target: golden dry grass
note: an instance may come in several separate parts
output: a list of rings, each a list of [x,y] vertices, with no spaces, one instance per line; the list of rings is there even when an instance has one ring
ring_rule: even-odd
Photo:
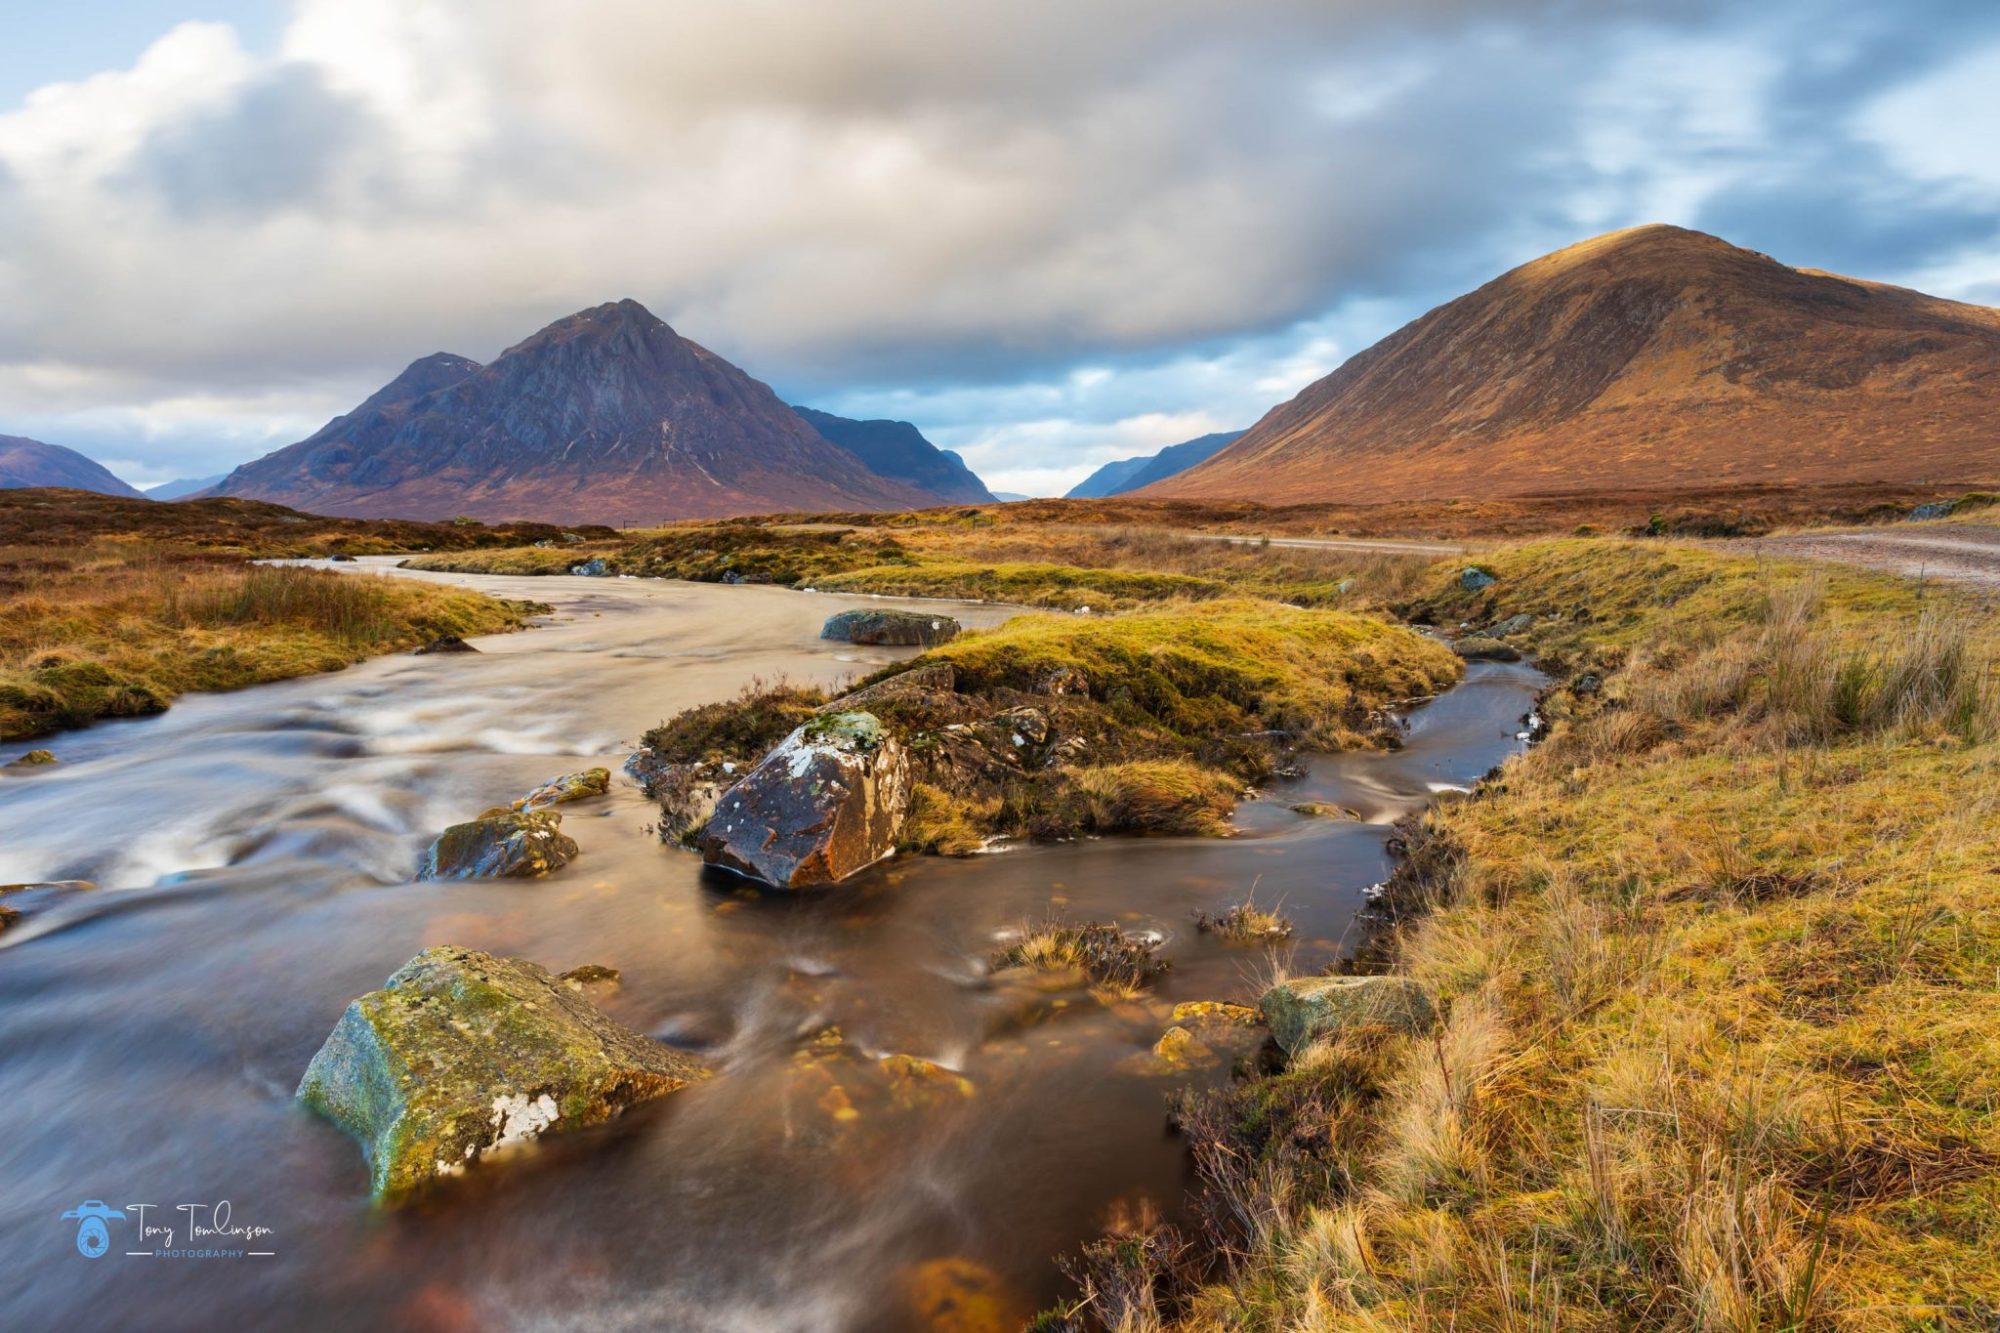
[[[1418,842],[1403,900],[1431,906],[1403,923],[1389,956],[1440,996],[1449,1016],[1437,1039],[1334,1043],[1185,1116],[1208,1187],[1202,1200],[1222,1269],[1193,1272],[1137,1321],[1125,1305],[1102,1322],[1197,1329],[1987,1330],[2000,1313],[2000,751],[1992,686],[2000,629],[1987,607],[1885,577],[1772,566],[1675,547],[1565,541],[1494,555],[1501,583],[1477,595],[1445,590],[1457,569],[1440,568],[1428,608],[1455,621],[1541,608],[1564,616],[1540,629],[1550,647],[1604,681],[1550,696],[1551,737],[1475,799],[1437,809]]]
[[[141,542],[104,540],[78,547],[0,549],[0,739],[27,737],[104,718],[159,712],[184,691],[228,689],[343,667],[368,656],[413,647],[438,636],[490,633],[523,625],[530,608],[436,585],[190,556],[186,551]]]

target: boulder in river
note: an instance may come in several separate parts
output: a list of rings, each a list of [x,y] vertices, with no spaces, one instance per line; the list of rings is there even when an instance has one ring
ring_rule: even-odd
[[[425,880],[540,876],[567,864],[579,851],[576,843],[560,831],[561,816],[549,811],[521,812],[494,809],[477,819],[446,828],[425,854],[417,878]]]
[[[1349,1026],[1384,1025],[1411,1036],[1430,1032],[1438,1017],[1429,993],[1418,982],[1399,976],[1314,976],[1285,981],[1265,991],[1258,1006],[1276,1041],[1290,1055],[1296,1055],[1316,1038]]]
[[[797,729],[722,796],[698,841],[704,860],[780,887],[799,888],[835,883],[892,854],[895,836],[909,805],[912,782],[907,754],[876,717],[864,711],[818,716]]]
[[[525,797],[513,802],[513,810],[528,812],[543,810],[556,805],[603,795],[608,792],[610,777],[609,769],[598,767],[553,778],[537,787]]]
[[[1516,648],[1498,639],[1482,636],[1469,636],[1456,640],[1452,645],[1453,649],[1462,659],[1469,660],[1511,662],[1520,660],[1521,654]]]
[[[892,646],[929,646],[946,642],[957,636],[962,628],[955,619],[939,615],[884,609],[860,609],[838,613],[826,620],[821,633],[821,638],[867,645]]]
[[[459,636],[446,634],[440,636],[413,650],[414,655],[474,653],[480,650],[466,642]]]
[[[5,766],[11,769],[30,769],[54,766],[58,764],[56,756],[48,749],[36,749],[24,753]]]
[[[439,945],[410,960],[377,990],[351,1002],[306,1071],[297,1091],[297,1099],[340,1125],[360,1141],[369,1165],[374,1196],[381,1202],[402,1198],[487,1156],[550,1133],[595,1124],[708,1076],[700,1061],[617,1024],[565,983],[532,962]]]

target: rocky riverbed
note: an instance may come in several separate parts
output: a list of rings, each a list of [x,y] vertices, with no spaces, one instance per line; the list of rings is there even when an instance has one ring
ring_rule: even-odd
[[[1219,913],[1250,895],[1292,919],[1296,966],[1310,971],[1336,955],[1387,868],[1391,820],[1475,779],[1514,748],[1538,678],[1520,665],[1474,663],[1463,686],[1413,714],[1404,750],[1324,756],[1238,813],[1239,839],[1102,839],[968,859],[896,859],[822,894],[764,894],[656,837],[657,810],[621,775],[606,793],[557,806],[576,858],[550,874],[526,879],[417,881],[419,858],[439,831],[520,799],[551,778],[620,764],[640,731],[679,710],[779,675],[828,687],[915,651],[820,640],[828,615],[884,603],[779,590],[597,579],[435,576],[556,604],[550,627],[476,643],[479,653],[382,659],[327,677],[181,701],[169,715],[65,736],[58,765],[0,775],[0,883],[93,880],[97,891],[38,895],[0,937],[0,1087],[15,1126],[0,1147],[9,1198],[47,1200],[47,1217],[6,1209],[0,1237],[26,1258],[1,1306],[10,1325],[194,1323],[448,1327],[924,1328],[946,1306],[1012,1319],[1058,1294],[1051,1257],[1095,1236],[1119,1209],[1178,1209],[1187,1166],[1161,1115],[1171,1087],[1228,1077],[1228,1060],[1159,1059],[1154,1048],[1176,1027],[1205,1049],[1227,1049],[1227,1022],[1189,1004],[1256,997],[1264,955],[1194,929],[1194,912]],[[620,1028],[697,1059],[713,1076],[465,1173],[410,1208],[378,1212],[355,1140],[293,1101],[302,1075],[350,1004],[438,945],[591,979],[587,1000]],[[1137,995],[1113,996],[1058,974],[990,978],[987,960],[1018,930],[1053,918],[1106,921],[1158,940],[1171,969]],[[114,1223],[113,1253],[93,1265],[78,1258],[57,1214],[85,1199],[177,1206],[230,1200],[235,1221],[268,1229],[256,1258],[171,1263]],[[975,629],[1007,614],[991,605],[924,604]],[[1348,809],[1361,819],[1312,818],[1291,806]]]

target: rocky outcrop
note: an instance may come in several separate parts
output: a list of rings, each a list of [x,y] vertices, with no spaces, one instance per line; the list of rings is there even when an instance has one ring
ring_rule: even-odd
[[[873,646],[931,646],[949,641],[960,633],[961,625],[951,617],[894,610],[860,609],[838,613],[828,619],[822,629],[821,638]]]
[[[708,1075],[699,1061],[621,1026],[535,963],[441,945],[427,950],[392,975],[383,988],[352,1001],[307,1069],[295,1095],[302,1103],[333,1120],[362,1143],[377,1200],[399,1200],[488,1156],[549,1134],[607,1121],[634,1104],[672,1092]]]
[[[1493,585],[1498,580],[1491,573],[1477,566],[1467,566],[1462,570],[1459,580],[1461,589],[1469,592],[1478,591]]]
[[[1319,976],[1293,979],[1269,988],[1261,997],[1259,1008],[1277,1043],[1290,1055],[1296,1055],[1317,1038],[1350,1026],[1383,1025],[1409,1035],[1423,1035],[1433,1029],[1438,1017],[1429,993],[1416,981],[1396,976]]]
[[[492,809],[478,819],[448,827],[427,850],[417,874],[420,880],[536,877],[562,867],[579,854],[577,844],[560,831],[561,816],[549,811],[523,812]]]
[[[906,752],[871,713],[849,712],[818,717],[797,729],[722,797],[698,840],[705,861],[786,889],[835,883],[893,853],[895,836],[910,803],[911,777]]]
[[[608,792],[610,777],[608,769],[598,767],[553,778],[537,787],[525,797],[512,803],[515,811],[532,812],[547,809],[553,806],[603,795]]]
[[[919,699],[929,695],[950,694],[955,687],[956,673],[950,663],[936,663],[914,667],[850,692],[820,707],[817,712],[828,713],[862,710],[888,702]]]

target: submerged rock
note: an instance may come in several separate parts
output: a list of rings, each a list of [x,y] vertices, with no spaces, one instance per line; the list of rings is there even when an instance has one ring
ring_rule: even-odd
[[[456,635],[442,635],[413,650],[413,655],[420,655],[460,653],[475,653],[480,651]]]
[[[610,777],[608,769],[598,767],[553,778],[537,787],[527,796],[514,802],[512,808],[517,811],[530,812],[542,810],[556,805],[603,795],[608,792]]]
[[[1293,979],[1269,988],[1262,997],[1259,1008],[1276,1041],[1290,1055],[1295,1055],[1316,1038],[1350,1026],[1385,1025],[1411,1036],[1430,1032],[1438,1017],[1429,993],[1413,979],[1394,976],[1321,976]]]
[[[850,712],[819,717],[798,728],[749,774],[724,794],[698,840],[704,860],[780,887],[797,888],[837,882],[893,853],[895,836],[909,805],[912,782],[906,752],[871,713]]]
[[[708,1076],[700,1061],[621,1026],[535,963],[448,946],[428,949],[393,974],[383,988],[351,1002],[306,1071],[295,1096],[361,1141],[377,1200],[395,1200],[464,1169],[486,1155],[556,1132],[606,1121],[634,1104],[663,1095]]]
[[[46,749],[36,749],[24,753],[5,766],[9,768],[21,769],[54,766],[59,762],[54,754]]]
[[[428,849],[417,874],[421,880],[539,876],[564,866],[579,853],[576,843],[560,831],[561,817],[551,811],[520,812],[489,811],[480,818],[447,828]]]
[[[1453,649],[1462,659],[1471,660],[1512,662],[1520,660],[1521,654],[1516,648],[1498,639],[1481,636],[1469,636],[1455,641],[1452,645]]]
[[[949,617],[896,610],[862,609],[837,613],[823,624],[821,638],[867,645],[898,646],[929,646],[946,642],[957,636],[962,628],[957,621]]]

